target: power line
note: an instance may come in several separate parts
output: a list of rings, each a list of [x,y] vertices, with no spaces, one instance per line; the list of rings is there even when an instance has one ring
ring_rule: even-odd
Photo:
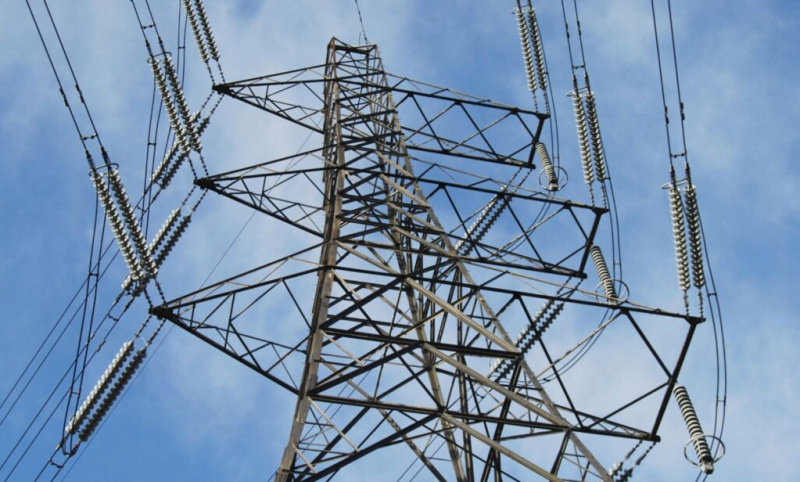
[[[363,19],[362,14],[358,0],[354,0],[356,7],[361,28],[361,35],[363,35],[364,41],[364,42],[368,44],[370,43],[366,34]]]

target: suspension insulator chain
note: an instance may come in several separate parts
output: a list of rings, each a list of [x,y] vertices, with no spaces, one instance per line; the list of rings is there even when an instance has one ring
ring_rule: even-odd
[[[202,0],[194,0],[196,10],[203,30],[205,34],[207,44],[211,54],[211,56],[215,61],[219,62],[220,56],[215,39],[211,30],[210,23],[207,16]]]
[[[121,348],[92,390],[78,409],[70,419],[65,429],[66,433],[71,435],[76,433],[80,428],[84,421],[113,380],[133,350],[133,342],[127,341]]]
[[[714,470],[714,462],[708,443],[704,434],[694,407],[684,386],[676,384],[673,390],[674,395],[684,419],[690,436],[690,440],[693,444],[698,460],[697,464],[705,474],[711,474]]]
[[[490,208],[485,211],[485,215],[481,219],[480,225],[474,226],[473,242],[476,244],[482,240],[494,224],[505,209],[508,204],[508,198],[502,195],[501,195],[495,199]]]
[[[590,254],[592,259],[605,295],[609,302],[613,303],[618,301],[618,295],[615,286],[614,281],[611,276],[605,260],[599,246],[593,245],[590,249]]]
[[[198,153],[202,150],[197,131],[184,95],[183,89],[181,85],[175,68],[170,56],[164,56],[164,63],[167,79],[172,89],[177,106],[184,125],[184,131],[188,137],[189,143]]]
[[[184,218],[180,218],[180,208],[172,211],[163,225],[159,230],[153,240],[148,247],[151,256],[155,256],[154,261],[156,269],[160,268],[168,255],[172,250],[188,224],[190,220],[190,215]],[[122,289],[127,291],[134,280],[129,275],[123,282]],[[167,236],[172,230],[172,235],[169,239]],[[157,255],[156,252],[160,249],[162,250]],[[173,232],[172,228],[178,225]],[[180,223],[177,222],[181,219]]]
[[[554,300],[548,300],[548,301],[517,337],[515,345],[520,351],[520,356],[524,356],[543,335],[552,324],[563,309],[564,303],[555,304]],[[510,372],[514,365],[512,361],[504,359],[495,362],[492,367],[491,374],[494,374],[499,379],[503,378]]]
[[[156,183],[164,187],[164,181],[161,179],[168,167],[170,167],[178,154],[180,147],[180,143],[176,140],[167,152],[164,158],[154,171],[151,177],[151,183]],[[181,162],[186,156],[182,154],[178,157],[178,162]]]
[[[670,207],[672,222],[679,287],[685,294],[690,287],[690,282],[689,261],[686,242],[686,237],[684,219],[684,212],[683,203],[678,189],[674,182],[669,189]]]
[[[126,225],[135,245],[147,277],[152,277],[156,275],[157,269],[148,247],[140,225],[134,213],[133,209],[123,185],[117,169],[110,169],[108,177],[119,207]]]
[[[162,98],[163,104],[165,108],[170,125],[179,143],[181,150],[184,154],[188,154],[191,150],[191,146],[181,125],[175,105],[168,89],[167,82],[162,69],[161,62],[151,56],[150,63],[151,69],[153,73],[156,84]]]
[[[705,287],[705,276],[704,271],[702,237],[699,210],[697,200],[696,187],[692,185],[688,185],[685,189],[686,197],[686,216],[688,224],[689,244],[691,255],[691,261],[694,287],[699,288]]]
[[[593,91],[588,91],[585,96],[586,102],[586,111],[588,119],[588,123],[596,176],[598,181],[602,183],[607,179],[604,152],[597,113],[597,110]]]
[[[523,10],[516,8],[514,12],[517,18],[520,39],[524,64],[529,91],[536,92],[537,86],[533,58],[531,48],[530,34],[525,19]]]
[[[166,236],[175,225],[180,214],[180,207],[171,212],[163,225],[157,233],[149,246],[150,253],[155,253],[161,246]]]
[[[590,143],[585,109],[580,92],[576,89],[571,93],[572,97],[575,114],[582,166],[585,184],[591,185],[594,181],[594,177],[591,158]]]
[[[132,277],[136,279],[142,279],[145,275],[140,264],[138,259],[135,254],[131,239],[126,230],[115,205],[112,200],[110,192],[101,174],[94,170],[91,174],[91,178],[99,198],[107,217],[112,232],[117,241],[124,260]]]
[[[192,8],[190,0],[183,0],[184,9],[189,23],[202,60],[204,63],[208,63],[209,59],[208,51],[202,36],[201,29],[196,16]]]
[[[157,255],[155,261],[157,266],[161,266],[187,228],[191,220],[191,214],[190,214],[181,218],[174,230],[166,240],[163,247]]]
[[[155,170],[151,178],[151,182],[159,184],[162,188],[166,188],[171,182],[177,172],[187,158],[186,153],[178,153],[180,142],[174,142],[164,159]],[[210,115],[202,119],[197,128],[197,132],[198,136],[203,134],[210,122]],[[198,112],[192,116],[192,122],[196,123],[200,113]]]
[[[124,389],[133,377],[142,364],[147,354],[147,347],[145,346],[137,351],[130,362],[115,381],[105,397],[81,431],[78,436],[83,443],[92,435],[105,417]]]
[[[559,184],[553,164],[546,147],[544,143],[538,142],[536,146],[536,150],[544,171],[548,185],[548,190],[555,191],[559,190]]]
[[[505,185],[500,193],[491,199],[481,211],[476,219],[467,231],[467,239],[458,243],[456,246],[458,253],[463,256],[467,256],[480,242],[487,233],[508,205],[508,200],[504,194],[508,189]]]
[[[529,29],[531,34],[531,38],[536,65],[536,72],[539,85],[545,96],[547,95],[547,76],[543,45],[541,34],[535,12],[534,8],[530,8],[527,10]]]

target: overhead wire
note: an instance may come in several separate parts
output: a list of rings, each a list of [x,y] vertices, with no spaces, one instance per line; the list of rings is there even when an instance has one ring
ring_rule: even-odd
[[[123,393],[120,397],[119,402],[112,409],[106,418],[100,425],[97,430],[94,437],[89,440],[83,450],[78,455],[64,476],[61,480],[66,480],[72,470],[81,459],[100,431],[110,417],[142,374],[158,352],[166,340],[173,331],[175,325],[171,324],[151,355],[147,360]],[[211,269],[201,284],[200,289],[202,289],[211,278],[221,264],[238,241],[257,213],[259,211],[253,211]],[[300,153],[314,133],[310,132],[299,148],[296,153]],[[277,176],[274,185],[279,183],[281,176]],[[159,326],[159,331],[164,324],[163,319]]]
[[[26,391],[45,363],[56,346],[61,340],[85,305],[86,298],[78,305],[67,323],[53,342],[25,384],[19,392],[3,417],[0,421],[0,427],[1,427]],[[72,305],[87,285],[87,281],[84,281],[55,323],[11,389],[7,394],[3,403],[0,407],[5,405],[14,391],[30,368],[38,355],[44,347],[56,329],[61,323]],[[98,280],[102,279],[110,268],[120,252],[108,253],[115,245],[113,240],[106,244],[100,257],[92,268],[93,272],[99,273]],[[113,256],[103,268],[101,265],[103,258],[110,255]],[[91,292],[95,293],[96,287],[91,287]],[[118,301],[122,295],[117,297]]]
[[[42,45],[44,49],[53,73],[56,78],[59,87],[59,91],[66,106],[69,112],[80,141],[83,146],[84,150],[87,154],[87,160],[89,161],[90,167],[94,167],[92,160],[88,155],[88,147],[86,143],[87,138],[83,134],[78,123],[73,110],[69,102],[64,89],[63,84],[56,68],[52,57],[48,48],[40,27],[32,8],[30,0],[26,0],[26,4],[31,17]]]
[[[604,161],[605,177],[601,183],[604,202],[609,210],[609,222],[612,251],[612,261],[610,275],[615,284],[622,284],[622,261],[618,212],[609,165]],[[561,10],[567,44],[568,57],[570,62],[573,84],[573,91],[574,95],[580,95],[577,71],[583,69],[587,92],[591,92],[581,26],[577,0],[573,0],[572,6],[574,11],[576,24],[580,59],[580,65],[576,61],[576,56],[573,50],[573,42],[568,14],[565,0],[561,0]],[[564,372],[575,366],[595,344],[602,334],[602,329],[590,340],[583,344],[579,350],[564,361],[562,368]],[[598,326],[602,325],[612,313],[612,309],[608,309],[601,319]],[[601,146],[602,144],[602,135],[598,128],[597,136]],[[588,177],[594,178],[593,171]],[[583,111],[583,106],[581,102],[581,108],[579,113]],[[591,185],[590,183],[590,197],[592,196]],[[589,126],[587,123],[586,128],[588,133]],[[591,165],[583,167],[591,169]]]
[[[99,247],[98,260],[102,254],[102,249],[105,233],[105,223],[98,219],[100,199],[95,198],[95,204],[93,226],[93,232],[91,240],[88,273],[87,280],[94,279],[94,285],[91,310],[89,314],[89,325],[86,333],[92,333],[99,290],[99,272],[93,272],[93,263],[98,222],[100,225],[100,238],[98,242]],[[72,380],[71,391],[75,391],[75,386],[77,381],[76,400],[80,400],[83,383],[85,369],[87,362],[88,349],[84,355],[83,366],[79,378],[76,377],[77,373],[77,362],[74,366]],[[90,295],[90,283],[86,283],[86,291],[83,305],[81,326],[78,337],[78,343],[76,349],[76,358],[79,357],[80,349],[83,342],[82,337],[87,315],[88,302]],[[69,412],[69,399],[65,410],[64,421],[65,425]],[[91,339],[87,337],[86,341],[87,347]]]
[[[26,0],[28,10],[57,81],[61,95],[69,112],[85,152],[87,160],[91,168],[95,167],[86,141],[92,139],[96,140],[105,159],[105,150],[100,136],[74,70],[60,33],[54,19],[49,5],[46,0],[42,0],[47,14],[73,81],[77,93],[93,132],[88,136],[83,133],[79,125],[62,84],[61,78],[55,66],[53,59],[33,10],[30,2]],[[92,273],[92,268],[98,227],[97,218],[97,212],[98,206],[96,201],[95,210],[95,221],[93,225],[93,230],[85,289],[81,325],[78,340],[78,347],[82,342],[82,334],[89,316],[89,332],[94,321],[94,310],[96,306],[96,289],[91,311],[87,311],[89,298],[91,291],[91,280],[94,279],[95,289],[99,278]],[[30,383],[31,378],[10,409],[6,414],[5,419]],[[102,240],[105,228],[101,226],[101,241],[98,256],[98,260],[102,255]],[[76,382],[77,371],[73,371],[72,387]],[[32,363],[40,351],[38,349],[30,363]],[[20,378],[21,379],[28,368],[27,366]],[[38,369],[32,376],[33,377],[38,373]]]
[[[75,365],[79,362],[77,356],[68,367],[39,410],[0,465],[0,472],[5,466],[13,454],[22,442],[50,401]],[[71,388],[68,388],[59,402],[54,406],[42,427],[30,441],[24,453],[20,456],[11,472],[7,476],[6,481],[11,476],[30,448],[40,435],[42,431],[57,410],[71,392]],[[111,319],[111,312],[117,305],[116,304],[109,310],[100,322],[94,334],[89,334],[94,338],[106,320]],[[118,323],[114,323],[98,345],[100,348],[104,345]],[[116,317],[118,319],[130,308],[131,304],[130,302],[123,308],[123,312]],[[98,348],[89,358],[89,363],[100,351]],[[84,344],[80,354],[89,347]],[[56,451],[62,447],[58,447]]]
[[[128,311],[134,300],[133,297],[128,301],[119,315],[113,317],[112,313],[114,309],[122,299],[122,295],[118,295],[112,306],[101,320],[94,332],[88,335],[88,339],[96,339],[99,331],[107,320],[112,319],[114,323],[98,345],[98,349],[95,354],[99,352],[99,349],[103,346],[113,330],[117,326],[123,315]],[[77,315],[81,310],[83,303],[77,309],[70,321],[64,328],[61,333],[48,352],[47,357],[51,353],[57,343],[69,327]],[[120,251],[117,251],[102,271],[100,271],[100,280],[104,276],[113,263]],[[79,357],[77,357],[65,372],[64,377],[69,373],[78,362]],[[11,409],[6,414],[4,418],[5,419],[24,393],[22,390],[18,395]],[[78,355],[84,354],[89,347],[84,343]],[[41,361],[36,371],[32,377],[37,373],[47,359],[45,356]],[[20,437],[17,446],[27,434],[30,429],[29,427]],[[107,246],[104,252],[108,252],[114,244],[112,240]],[[55,387],[54,392],[63,382],[63,378]],[[39,412],[31,422],[31,427],[38,417]],[[49,401],[49,397],[40,410],[43,410]],[[25,388],[30,385],[33,378],[30,378]],[[16,449],[12,449],[7,458],[11,456]],[[82,375],[86,368],[85,365],[80,372]],[[94,353],[87,363],[88,364],[94,357]],[[70,394],[72,390],[68,389],[66,394]]]
[[[49,19],[57,38],[72,78],[75,83],[75,88],[78,93],[82,105],[93,130],[92,137],[96,139],[102,150],[103,144],[93,118],[86,102],[71,62],[68,55],[60,34],[53,17],[47,0],[42,0],[47,12]],[[31,9],[31,14],[33,17],[33,13]]]
[[[161,340],[152,354],[147,360],[121,395],[117,404],[113,406],[108,414],[97,429],[96,432],[99,432],[114,412],[116,408],[139,378],[173,330],[175,325],[171,325]],[[217,261],[202,283],[201,287],[205,285],[222,262],[236,243],[254,217],[257,211],[254,211],[245,222],[229,245]],[[91,438],[86,444],[84,450],[79,453],[75,461],[70,465],[70,469],[66,472],[62,480],[66,480],[74,467],[82,458],[88,448],[96,437],[95,432],[95,437]],[[301,152],[314,133],[310,132],[300,147],[296,152]],[[52,480],[55,480],[62,469],[66,466],[66,461],[64,464],[56,465],[57,471]],[[156,332],[157,334],[164,325],[163,319]],[[276,186],[280,179],[280,175],[275,182]],[[49,463],[43,467],[42,473],[47,467]],[[153,335],[151,342],[156,338]]]
[[[721,441],[724,429],[727,404],[727,359],[725,345],[724,328],[718,294],[711,270],[708,245],[703,228],[701,216],[696,204],[696,189],[691,180],[690,165],[686,136],[686,121],[685,108],[681,89],[678,59],[671,0],[666,0],[667,17],[672,58],[672,68],[675,75],[674,80],[680,120],[679,137],[681,152],[674,152],[671,130],[665,77],[655,0],[651,0],[651,11],[662,103],[671,178],[670,183],[670,192],[677,191],[679,182],[685,184],[687,210],[678,214],[685,215],[690,226],[689,232],[694,280],[698,293],[700,316],[703,316],[703,293],[709,304],[709,310],[712,323],[715,350],[716,378],[714,412],[714,421],[710,444],[710,448],[716,461],[724,447]],[[676,182],[674,159],[683,158],[686,178]],[[706,479],[709,474],[702,471],[696,477],[697,481]],[[709,276],[707,282],[704,275],[703,260]],[[687,284],[684,273],[683,285]]]
[[[365,40],[367,40],[363,25],[363,19],[362,21],[361,16],[360,7],[358,10],[359,15],[359,19],[362,25],[362,33],[364,36]],[[73,114],[73,120],[78,130],[79,136],[83,137],[77,123],[77,120],[76,122]],[[715,298],[718,305],[718,299],[716,299],[716,292],[717,291],[713,290],[713,295]],[[555,127],[555,133],[556,139],[558,135],[557,132],[557,124],[553,127]],[[582,39],[581,42],[581,55],[583,55],[583,48]],[[148,213],[148,217],[150,212],[150,210],[149,209],[145,209],[142,211]],[[578,30],[579,40],[580,38],[580,25],[578,22],[579,28],[578,26]],[[146,192],[148,192],[152,193],[152,185],[151,188],[146,190]],[[614,211],[616,211],[616,203],[614,202],[613,201]],[[576,15],[577,17],[577,2],[575,2]],[[33,360],[35,358],[36,354],[35,354],[31,361],[30,363],[29,361],[29,367]],[[14,388],[15,387],[16,387],[19,382],[19,380],[12,388],[12,392]],[[154,162],[153,165],[149,168],[152,174]],[[676,61],[676,79],[677,77],[677,59]],[[5,399],[1,405],[0,403],[0,409],[5,403]],[[148,135],[148,150],[150,146],[149,143],[149,133]],[[619,269],[621,273],[621,263],[619,263]],[[724,339],[723,341],[722,348],[724,352]],[[553,136],[553,130],[551,127],[551,136]],[[684,148],[685,146],[685,134],[683,138],[684,142]],[[659,69],[661,69],[660,60],[659,58]],[[674,48],[674,34],[673,36],[673,50]],[[554,158],[558,159],[558,155],[554,155]],[[614,229],[612,229],[612,239],[614,235],[614,233],[613,235]],[[11,392],[9,392],[9,395],[5,396],[7,400]],[[358,9],[358,1],[356,0],[356,5]],[[617,266],[617,262],[615,260],[614,266]],[[247,223],[249,223],[249,219],[243,228],[246,227]],[[30,9],[30,5],[28,1],[28,0],[26,0],[26,3],[28,3]],[[570,57],[572,57],[572,53],[570,49]],[[663,89],[663,83],[662,86],[662,94],[664,94]],[[613,198],[613,189],[611,190],[612,194],[612,200]],[[37,350],[37,355],[41,349],[41,346],[39,350]],[[668,135],[669,137],[669,129],[667,129]],[[709,272],[709,277],[713,279]],[[51,329],[51,334],[55,328],[55,325],[52,331]],[[61,85],[60,78],[59,80],[59,85]],[[44,40],[42,37],[42,41],[44,45]],[[584,60],[584,69],[585,67],[585,58]],[[70,112],[72,115],[72,111],[70,107]],[[618,226],[616,227],[617,231],[615,232],[618,232]],[[237,236],[234,240],[238,239],[238,235]],[[185,69],[185,61],[183,65]],[[55,71],[55,67],[53,67],[54,73]],[[147,162],[146,164],[146,172],[147,170]],[[89,289],[87,286],[86,290],[88,291]],[[95,298],[97,292],[95,290]],[[34,22],[36,22],[35,18],[34,17]],[[187,30],[184,30],[184,35],[186,31]],[[46,45],[45,44],[45,49],[47,49]],[[85,145],[85,141],[81,140],[84,142],[84,146]],[[163,343],[163,337],[161,342],[162,343]],[[148,4],[148,10],[149,8],[149,2]],[[51,67],[52,65],[52,59],[51,61]],[[703,240],[705,244],[705,239],[703,239]],[[562,1],[562,7],[563,5],[563,0]],[[568,34],[567,33],[569,39],[569,32]],[[161,344],[158,345],[160,348]],[[152,17],[152,11],[151,13],[150,11],[151,15]],[[671,16],[670,18],[670,23],[671,21]],[[49,56],[49,51],[48,53],[48,58]],[[574,60],[573,62],[573,67],[574,65]],[[587,79],[587,84],[588,82],[588,77]],[[154,96],[155,94],[155,89],[154,91]],[[152,110],[151,112],[151,117],[152,115]],[[252,214],[251,216],[250,220],[251,218],[252,220]],[[89,331],[91,332],[91,327]],[[43,346],[44,344],[46,342],[43,342]],[[22,376],[21,374],[20,378],[20,380]],[[149,159],[149,156],[146,158]],[[224,253],[227,254],[227,251]],[[48,11],[49,13],[49,9],[48,7]],[[33,15],[32,10],[31,13]],[[52,17],[51,15],[51,19],[52,21]],[[37,28],[38,30],[38,26],[37,24]],[[63,45],[62,43],[62,47],[63,49]],[[57,72],[56,75],[58,77]],[[63,90],[62,88],[62,92],[63,94]],[[681,104],[682,106],[682,102],[681,100]],[[555,110],[555,106],[553,109]],[[155,160],[155,156],[153,159]],[[241,234],[241,230],[240,232],[239,234]],[[99,265],[99,261],[98,259],[98,263]],[[712,284],[713,286],[713,282],[712,280]],[[40,35],[41,37],[41,32]],[[552,85],[551,88],[552,90]],[[666,98],[665,101],[666,103]],[[670,149],[671,151],[671,146]],[[148,219],[149,221],[149,216]],[[90,264],[91,266],[91,261]],[[163,321],[162,324],[163,326]],[[716,336],[716,331],[715,334]],[[49,334],[48,337],[50,336]],[[149,364],[149,359],[148,362]],[[85,369],[85,364],[84,367]],[[27,372],[27,367],[26,370]]]
[[[603,161],[607,177],[601,185],[605,202],[610,209],[609,222],[612,251],[611,279],[617,282],[621,283],[623,279],[623,269],[619,218],[610,165]],[[582,35],[582,30],[580,22],[580,15],[577,0],[573,0],[578,35],[578,43],[580,48],[581,64],[584,71],[587,92],[592,93]],[[601,330],[588,342],[569,359],[565,361],[562,370],[562,374],[574,367],[597,342],[605,330]],[[575,65],[571,50],[571,44],[565,4],[562,0],[562,13],[567,31],[568,50],[570,51],[570,57],[573,67],[573,79],[575,79]],[[600,321],[600,325],[612,315],[612,310],[609,309]],[[597,132],[597,136],[602,146],[602,132]],[[605,193],[608,188],[608,194]]]
[[[103,259],[103,253],[107,253],[112,246],[110,243],[100,254],[97,259],[97,269],[91,269],[90,272],[99,273],[99,275],[95,277],[95,282],[94,286],[90,286],[88,282],[84,282],[76,293],[72,300],[57,321],[43,341],[26,367],[20,375],[15,383],[4,399],[0,407],[4,406],[20,383],[28,372],[38,356],[42,351],[51,337],[71,306],[77,298],[81,291],[85,290],[85,294],[94,292],[95,300],[92,304],[91,310],[92,314],[96,306],[97,284],[102,276],[110,266],[116,256],[111,260],[101,272],[100,265]],[[91,157],[88,153],[88,147],[85,142],[89,139],[97,138],[99,143],[99,137],[96,133],[90,136],[84,136],[81,130],[71,106],[67,100],[66,95],[63,89],[60,77],[57,70],[54,65],[52,57],[45,41],[37,20],[29,1],[26,1],[33,21],[35,25],[41,41],[48,57],[48,60],[55,75],[61,92],[69,111],[79,137],[85,148],[90,165],[93,166]],[[23,388],[19,393],[14,403],[3,419],[7,418],[11,411],[24,393],[27,388],[39,372],[44,363],[52,352],[56,344],[61,340],[63,335],[72,323],[70,322],[56,339],[44,357],[40,362],[38,367],[33,373]],[[81,100],[84,104],[84,107],[87,111],[87,115],[92,116],[88,111],[88,107],[83,100],[82,94],[75,78],[74,72],[70,63],[70,67],[71,73],[76,81],[76,88],[81,96]],[[88,307],[87,304],[88,298],[86,296],[76,312],[76,314],[80,311],[86,312]],[[149,206],[141,207],[141,198],[139,205],[142,210],[143,216],[150,213]],[[49,10],[49,6],[46,5],[51,22],[56,30],[55,22]],[[90,322],[90,326],[87,331],[92,334],[88,339],[94,338],[96,331],[93,334],[92,325]],[[62,52],[67,56],[66,50],[60,38],[60,34],[58,34],[59,38],[59,42],[62,48]],[[80,377],[82,377],[86,367],[85,368],[85,362],[83,367],[80,371]],[[72,373],[75,373],[77,369],[77,362],[69,368],[75,368]],[[106,159],[105,150],[101,148],[103,155],[105,161]],[[37,417],[34,417],[34,420],[30,423],[34,423]],[[75,320],[75,315],[73,315],[72,320]],[[89,353],[85,349],[84,353]],[[92,124],[94,127],[94,123],[92,119]],[[90,259],[90,265],[93,264]],[[101,240],[100,246],[102,246],[102,242]],[[86,362],[86,358],[84,355],[84,359]],[[99,330],[100,326],[96,329]],[[102,341],[100,345],[102,347]]]
[[[359,22],[361,27],[361,35],[363,35],[364,41],[367,44],[369,44],[369,40],[365,31],[364,23],[360,6],[358,0],[354,0],[355,5],[357,10]]]

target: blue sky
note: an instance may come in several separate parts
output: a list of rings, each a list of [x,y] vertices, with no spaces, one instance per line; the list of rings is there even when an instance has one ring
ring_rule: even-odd
[[[791,167],[800,146],[795,129],[800,123],[800,93],[793,87],[800,30],[797,2],[710,1],[673,3],[690,153],[728,335],[729,416],[725,440],[729,452],[712,480],[797,480],[800,470],[793,462],[794,437],[800,428],[793,406],[800,395],[797,347],[800,339],[791,292],[800,279],[797,250],[800,225],[797,170]],[[23,2],[7,2],[0,26],[6,48],[0,60],[0,135],[3,167],[0,212],[5,228],[0,236],[0,299],[3,309],[0,343],[0,394],[5,395],[84,277],[94,203],[85,160]],[[177,330],[171,333],[72,471],[69,480],[260,480],[275,469],[285,442],[293,401],[256,375]],[[666,151],[649,5],[646,0],[579,1],[587,57],[620,207],[626,279],[643,301],[670,306],[678,301],[666,194],[659,188],[667,179]],[[387,70],[508,103],[529,106],[511,2],[397,2],[361,0],[369,40],[379,44]],[[129,2],[80,2],[51,6],[103,139],[132,193],[140,181],[152,83],[144,49]],[[227,78],[241,79],[321,62],[331,35],[355,44],[360,29],[352,1],[207,2]],[[294,153],[306,134],[235,102],[224,102],[203,141],[212,173]],[[250,214],[216,198],[205,203],[164,274],[171,298],[198,286]],[[0,455],[3,459],[73,355],[77,335],[71,330],[0,431]],[[259,218],[251,223],[213,278],[234,273],[291,246],[296,239],[276,224]],[[638,480],[693,480],[693,472],[680,453],[687,434],[673,405],[663,428],[664,440],[637,471]],[[536,2],[556,93],[570,90],[559,1]],[[699,335],[687,368],[701,417],[710,418],[710,332]],[[14,474],[13,480],[32,480],[57,442],[51,423]],[[142,306],[128,316],[87,377],[89,385],[144,315]],[[193,52],[187,91],[192,105],[203,98],[210,87]],[[568,98],[559,98],[565,158],[576,150]],[[175,25],[178,1],[155,11],[160,27]],[[109,279],[107,298],[124,272],[119,264]],[[577,163],[569,174],[578,182]]]

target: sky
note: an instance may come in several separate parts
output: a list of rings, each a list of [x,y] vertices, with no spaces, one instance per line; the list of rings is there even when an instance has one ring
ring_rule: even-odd
[[[728,354],[728,416],[724,440],[728,451],[711,480],[798,480],[800,471],[794,461],[794,438],[800,427],[793,403],[800,395],[799,354],[800,332],[792,306],[800,269],[796,249],[800,236],[799,174],[791,165],[800,146],[794,127],[800,124],[800,93],[792,87],[798,73],[796,47],[800,39],[800,7],[792,1],[746,2],[742,0],[674,1],[673,10],[689,150],[725,324]],[[0,192],[0,304],[0,395],[5,396],[86,275],[94,202],[86,161],[24,2],[6,2],[0,25],[5,50],[0,59],[0,148],[3,188]],[[90,445],[80,448],[78,461],[61,473],[71,480],[265,480],[275,469],[283,449],[294,403],[262,378],[183,332],[166,329],[162,344]],[[678,301],[667,198],[660,186],[668,180],[667,155],[650,6],[646,0],[578,1],[587,58],[619,207],[626,280],[642,301],[674,307]],[[379,44],[386,70],[510,104],[529,105],[511,2],[360,1],[369,42]],[[141,180],[152,84],[143,43],[129,2],[80,1],[50,5],[96,124],[131,193]],[[206,4],[228,80],[242,79],[323,62],[325,46],[332,36],[356,44],[361,30],[353,1],[210,1]],[[306,138],[303,132],[235,102],[225,101],[202,140],[211,172],[219,172],[294,153]],[[164,274],[169,299],[199,286],[251,214],[221,199],[210,199],[201,207],[183,245],[174,251]],[[78,334],[71,329],[0,429],[0,456],[4,459],[74,355]],[[289,249],[297,239],[275,222],[256,217],[211,278],[228,276]],[[665,438],[636,472],[637,480],[694,480],[695,470],[683,459],[682,447],[687,437],[680,415],[672,403],[662,433]],[[559,95],[571,89],[560,1],[535,1],[555,91]],[[685,372],[702,420],[710,420],[713,407],[712,335],[707,325],[692,348]],[[53,449],[60,420],[49,425],[9,480],[33,480]],[[101,353],[86,379],[92,385],[110,357],[144,317],[144,307],[136,307]],[[193,51],[188,70],[187,94],[193,106],[206,96],[211,87]],[[568,97],[558,98],[565,161],[577,149]],[[154,9],[160,26],[173,40],[178,1]],[[118,262],[101,297],[107,300],[124,274]],[[27,441],[0,471],[5,479]],[[32,1],[40,20],[46,18],[40,3]],[[572,164],[572,178],[579,183],[577,164]]]

